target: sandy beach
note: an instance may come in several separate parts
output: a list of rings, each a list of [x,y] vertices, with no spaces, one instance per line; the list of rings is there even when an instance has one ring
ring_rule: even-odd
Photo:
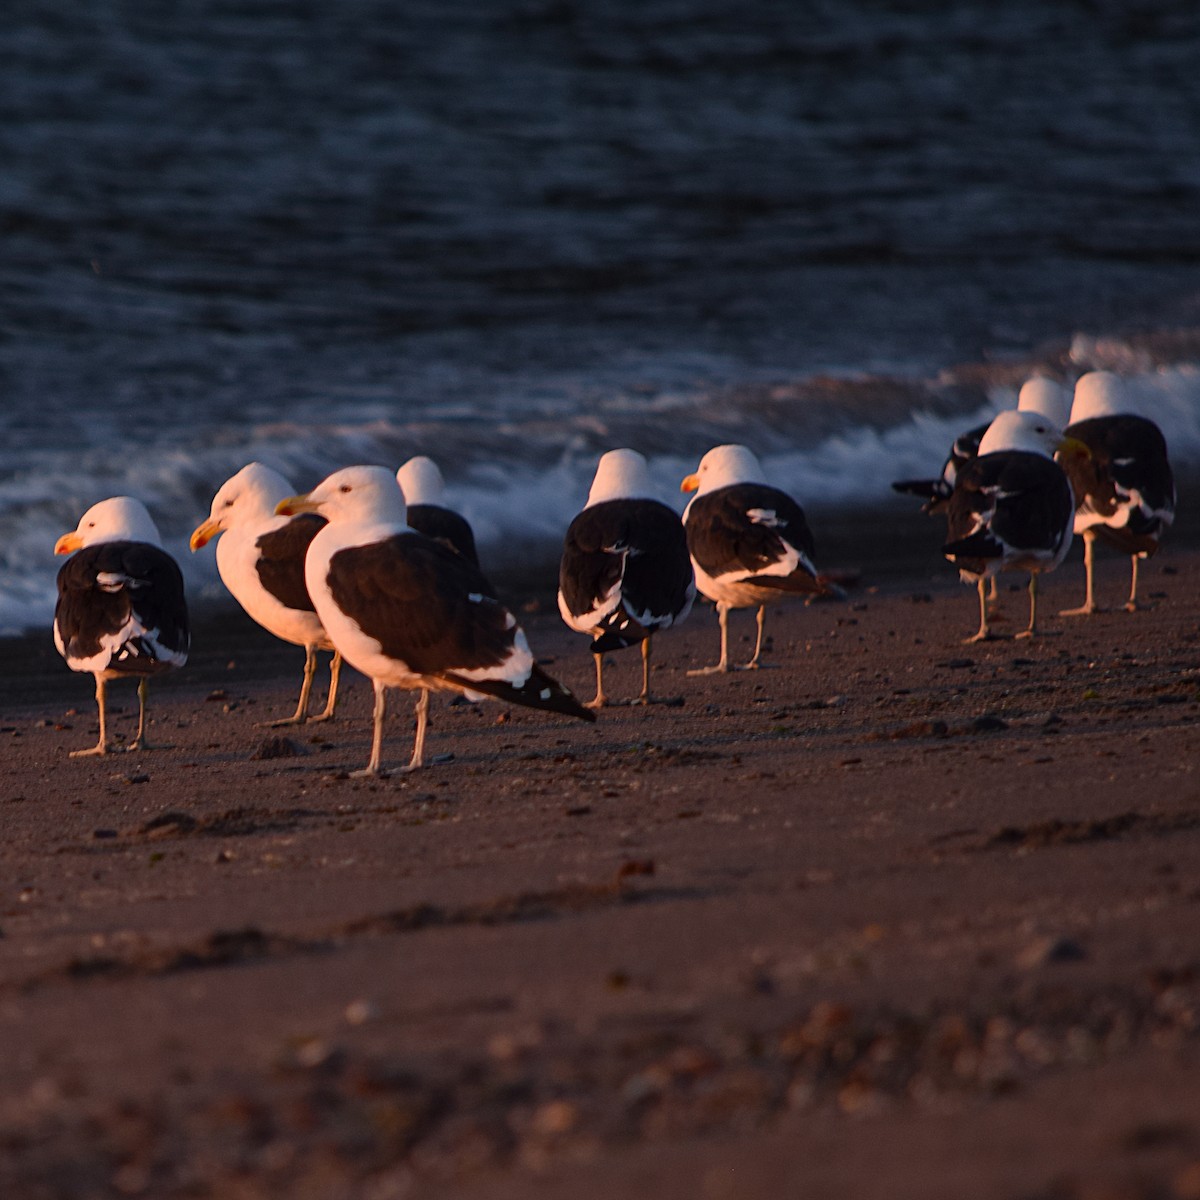
[[[1022,577],[1012,577],[1001,641],[963,646],[976,624],[974,597],[932,553],[915,575],[864,573],[845,600],[770,611],[770,670],[690,680],[684,672],[716,658],[717,621],[706,606],[656,645],[655,688],[679,704],[605,710],[595,726],[495,704],[433,707],[428,751],[445,758],[429,770],[367,782],[347,778],[369,755],[369,687],[352,674],[337,722],[287,731],[257,725],[292,711],[302,658],[232,613],[199,620],[192,663],[152,692],[156,752],[70,760],[96,737],[91,680],[68,672],[45,635],[3,643],[3,887],[0,917],[0,1194],[12,1198],[155,1197],[539,1200],[974,1197],[978,1200],[1194,1200],[1200,1196],[1200,806],[1195,771],[1200,749],[1200,552],[1174,544],[1143,570],[1148,610],[1067,621],[1055,615],[1082,597],[1078,554],[1043,586],[1046,637],[1013,641],[1027,614]],[[511,596],[546,668],[586,698],[594,680],[586,640],[566,631],[544,595]],[[384,762],[399,767],[411,751],[412,698],[396,697]],[[610,658],[606,680],[617,697],[635,692],[640,664],[631,650]],[[1105,554],[1098,579],[1103,601],[1124,600],[1128,563]],[[130,688],[114,689],[115,729],[132,737],[137,704]],[[738,656],[750,654],[753,617],[734,614]]]

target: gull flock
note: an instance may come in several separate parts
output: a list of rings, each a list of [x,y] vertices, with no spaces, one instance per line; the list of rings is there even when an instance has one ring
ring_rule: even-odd
[[[218,574],[239,605],[265,630],[306,651],[296,712],[274,725],[333,719],[343,661],[370,679],[375,693],[370,760],[357,776],[381,775],[387,692],[394,689],[417,691],[415,740],[407,771],[424,766],[431,693],[444,691],[473,701],[494,698],[590,722],[610,702],[603,685],[603,659],[610,651],[640,645],[643,687],[632,704],[650,705],[651,640],[686,619],[698,592],[716,605],[720,631],[720,659],[690,676],[760,667],[766,606],[782,598],[837,595],[841,590],[815,567],[812,535],[799,502],[768,482],[757,457],[743,445],[711,448],[680,488],[694,494],[681,518],[653,497],[646,459],[630,448],[602,455],[586,504],[567,529],[560,565],[558,603],[565,624],[592,639],[597,693],[584,704],[540,667],[516,618],[501,602],[480,566],[470,525],[444,504],[444,479],[433,460],[415,457],[398,469],[357,465],[336,471],[304,495],[269,467],[252,462],[224,483],[189,541],[193,553],[215,539]],[[1029,573],[1030,619],[1020,638],[1037,636],[1037,579],[1061,564],[1076,533],[1085,539],[1085,603],[1061,615],[1094,613],[1094,548],[1097,540],[1131,556],[1132,574],[1127,610],[1137,609],[1138,561],[1154,554],[1175,513],[1175,489],[1164,438],[1152,421],[1131,411],[1120,377],[1099,370],[1079,377],[1072,396],[1048,378],[1032,379],[1022,388],[1017,408],[957,438],[938,478],[898,481],[895,490],[925,498],[924,510],[948,522],[943,554],[979,592],[980,627],[969,641],[990,639],[988,582],[1003,570]],[[98,502],[54,548],[69,557],[59,573],[53,640],[71,669],[95,677],[99,741],[71,756],[108,754],[106,687],[116,678],[138,680],[139,726],[127,749],[148,750],[147,693],[150,678],[186,664],[190,638],[183,578],[143,503],[123,495]],[[728,615],[737,608],[756,608],[758,636],[749,662],[729,662]],[[309,714],[319,651],[332,653],[326,705]]]

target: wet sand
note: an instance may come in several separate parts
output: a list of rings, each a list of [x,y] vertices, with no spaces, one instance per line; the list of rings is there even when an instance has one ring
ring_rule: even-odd
[[[1044,585],[1045,638],[962,646],[976,622],[973,595],[934,563],[922,578],[863,580],[844,602],[778,608],[769,615],[771,670],[691,680],[683,672],[716,657],[717,622],[706,607],[658,642],[655,688],[682,705],[607,709],[595,727],[500,705],[434,706],[428,751],[454,757],[422,772],[368,782],[347,778],[369,755],[369,688],[352,674],[338,722],[289,732],[255,726],[292,711],[301,658],[234,615],[200,623],[193,663],[154,691],[154,734],[172,748],[82,761],[66,755],[96,738],[90,680],[69,674],[45,638],[5,642],[0,920],[0,1194],[16,1197],[601,1198],[956,1197],[1036,1200],[1200,1197],[1200,799],[1194,774],[1200,751],[1200,552],[1171,548],[1143,570],[1150,611],[1067,622],[1054,616],[1083,590],[1075,560]],[[591,656],[545,604],[521,617],[551,672],[589,697]],[[401,766],[411,750],[411,699],[401,698],[390,721],[384,762]],[[609,658],[608,684],[617,697],[636,690],[639,660],[633,651]],[[1101,599],[1124,599],[1125,564],[1104,556]],[[1025,624],[1024,589],[1004,593],[1008,631]],[[115,729],[131,736],[136,702],[126,688]],[[737,653],[748,656],[753,619],[736,613]],[[294,755],[256,758],[276,735]]]

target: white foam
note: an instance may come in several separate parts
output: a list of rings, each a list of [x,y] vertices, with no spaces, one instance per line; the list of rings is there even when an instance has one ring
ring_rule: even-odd
[[[51,625],[55,597],[55,542],[94,501],[113,494],[132,494],[145,501],[163,533],[165,547],[181,563],[192,602],[223,595],[212,552],[188,553],[186,537],[207,512],[216,487],[250,460],[263,461],[306,490],[336,468],[357,462],[396,466],[414,452],[433,452],[447,477],[446,504],[464,514],[473,525],[487,567],[532,548],[557,547],[571,519],[585,503],[598,456],[594,443],[607,432],[603,423],[586,438],[583,418],[526,420],[495,416],[415,425],[374,418],[361,424],[274,424],[228,430],[218,439],[207,429],[187,440],[165,440],[138,453],[104,447],[82,452],[25,448],[0,481],[0,635]],[[1015,389],[998,387],[978,410],[946,418],[917,410],[890,428],[851,427],[810,446],[769,445],[758,448],[768,479],[812,510],[895,503],[892,479],[937,476],[954,437],[1016,403]],[[1145,368],[1128,379],[1138,410],[1161,425],[1175,466],[1200,465],[1200,364],[1157,366],[1106,342],[1105,358],[1089,342],[1087,366],[1113,366],[1113,359]],[[695,469],[700,453],[648,455],[653,495],[680,513],[687,499],[678,490],[680,480]],[[676,429],[687,433],[688,406],[675,402],[645,409],[647,437],[669,445]],[[521,460],[478,461],[492,444],[497,454],[521,454]],[[736,435],[740,417],[732,410],[728,433]]]

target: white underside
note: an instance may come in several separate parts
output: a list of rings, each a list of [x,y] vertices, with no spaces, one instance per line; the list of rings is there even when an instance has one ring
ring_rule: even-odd
[[[315,612],[288,608],[262,586],[256,567],[258,552],[255,541],[264,534],[280,528],[293,518],[279,517],[270,522],[249,530],[235,527],[222,533],[217,543],[216,554],[218,570],[225,586],[251,618],[274,636],[293,644],[328,650],[332,645],[324,630],[322,622]]]
[[[1152,509],[1146,504],[1139,491],[1133,490],[1128,493],[1118,490],[1117,508],[1113,514],[1106,516],[1096,511],[1086,499],[1074,515],[1074,532],[1081,535],[1085,530],[1099,526],[1120,529],[1127,527],[1134,512],[1139,512],[1149,519],[1157,518],[1167,527],[1173,522],[1174,514],[1173,509],[1158,510]]]
[[[590,610],[582,614],[571,613],[561,589],[558,594],[558,603],[560,614],[568,627],[578,632],[590,634],[599,629],[621,604],[623,575]]]
[[[815,576],[815,570],[799,551],[786,543],[788,554],[769,566],[751,574],[743,570],[712,576],[693,558],[692,562],[697,590],[710,600],[735,608],[757,606],[786,599],[792,593],[776,587],[755,585],[755,576],[768,576],[776,578],[788,578],[801,566],[809,573]]]
[[[178,667],[183,666],[187,660],[187,653],[169,649],[158,640],[160,632],[157,628],[148,630],[132,613],[125,624],[117,631],[104,635],[100,639],[100,648],[96,654],[85,657],[66,654],[66,648],[56,620],[53,631],[55,644],[73,671],[103,674],[108,678],[125,674],[138,674],[135,670],[109,670],[113,661],[128,643],[140,639],[149,645],[152,652],[149,658],[156,663]],[[137,657],[131,647],[130,659]]]

